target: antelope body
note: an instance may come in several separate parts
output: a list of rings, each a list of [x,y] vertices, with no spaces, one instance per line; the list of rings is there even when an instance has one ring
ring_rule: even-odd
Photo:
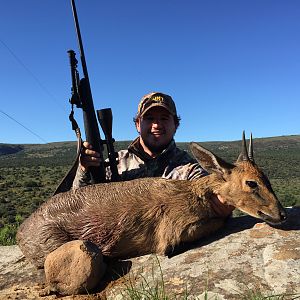
[[[225,203],[233,206],[248,214],[270,223],[282,223],[286,217],[285,212],[275,195],[267,178],[255,164],[253,159],[252,142],[249,157],[245,145],[245,138],[243,137],[243,151],[234,165],[228,163],[196,143],[191,143],[192,152],[202,167],[209,171],[210,175],[190,181],[184,180],[171,180],[160,178],[144,178],[125,182],[105,183],[87,186],[76,190],[56,195],[48,200],[39,208],[21,225],[17,235],[17,241],[24,255],[38,267],[43,267],[46,255],[70,240],[88,240],[98,245],[104,255],[111,257],[126,258],[152,253],[167,255],[171,253],[175,246],[183,242],[191,242],[208,235],[223,226],[225,219],[216,215],[209,200],[213,194],[218,194],[224,199]]]

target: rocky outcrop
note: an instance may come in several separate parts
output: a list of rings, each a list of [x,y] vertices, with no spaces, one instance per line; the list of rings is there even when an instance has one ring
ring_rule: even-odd
[[[249,291],[261,292],[265,295],[284,294],[300,294],[300,207],[288,209],[289,220],[281,227],[272,227],[251,217],[246,216],[230,219],[224,228],[210,238],[189,246],[188,250],[171,258],[149,255],[136,258],[126,261],[110,263],[104,278],[94,294],[62,297],[65,299],[123,299],[125,294],[134,286],[148,285],[152,287],[158,286],[162,290],[162,278],[164,283],[164,290],[169,295],[183,295],[187,292],[189,299],[204,299],[205,294],[212,300],[240,299]],[[5,247],[0,247],[0,299],[56,299],[56,295],[45,295],[44,270],[37,270],[31,265],[26,262],[17,246]],[[289,296],[283,299],[293,299],[294,296]]]

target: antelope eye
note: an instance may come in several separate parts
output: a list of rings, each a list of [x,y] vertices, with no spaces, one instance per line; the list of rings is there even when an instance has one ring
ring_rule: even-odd
[[[257,184],[255,181],[246,181],[246,184],[251,188],[253,188],[251,189],[257,188],[258,185]]]

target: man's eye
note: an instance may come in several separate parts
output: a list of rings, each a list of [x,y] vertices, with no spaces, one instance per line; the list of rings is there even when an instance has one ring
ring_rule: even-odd
[[[149,121],[153,121],[154,119],[154,118],[150,116],[147,116],[143,118],[144,120]]]
[[[254,181],[246,181],[246,183],[249,187],[253,189],[258,187],[257,183]]]
[[[173,117],[169,114],[165,114],[161,116],[161,119],[164,120],[168,120]]]

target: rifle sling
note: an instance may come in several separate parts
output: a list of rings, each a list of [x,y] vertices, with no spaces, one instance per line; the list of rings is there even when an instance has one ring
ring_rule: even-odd
[[[79,158],[82,150],[83,144],[81,136],[81,132],[79,127],[75,119],[74,118],[74,114],[73,107],[72,105],[72,110],[69,116],[69,120],[70,120],[72,124],[72,128],[75,132],[77,139],[77,152],[76,157],[71,168],[70,169],[66,174],[58,186],[53,194],[53,196],[60,193],[68,191],[72,188],[72,186],[77,170],[79,163]]]

